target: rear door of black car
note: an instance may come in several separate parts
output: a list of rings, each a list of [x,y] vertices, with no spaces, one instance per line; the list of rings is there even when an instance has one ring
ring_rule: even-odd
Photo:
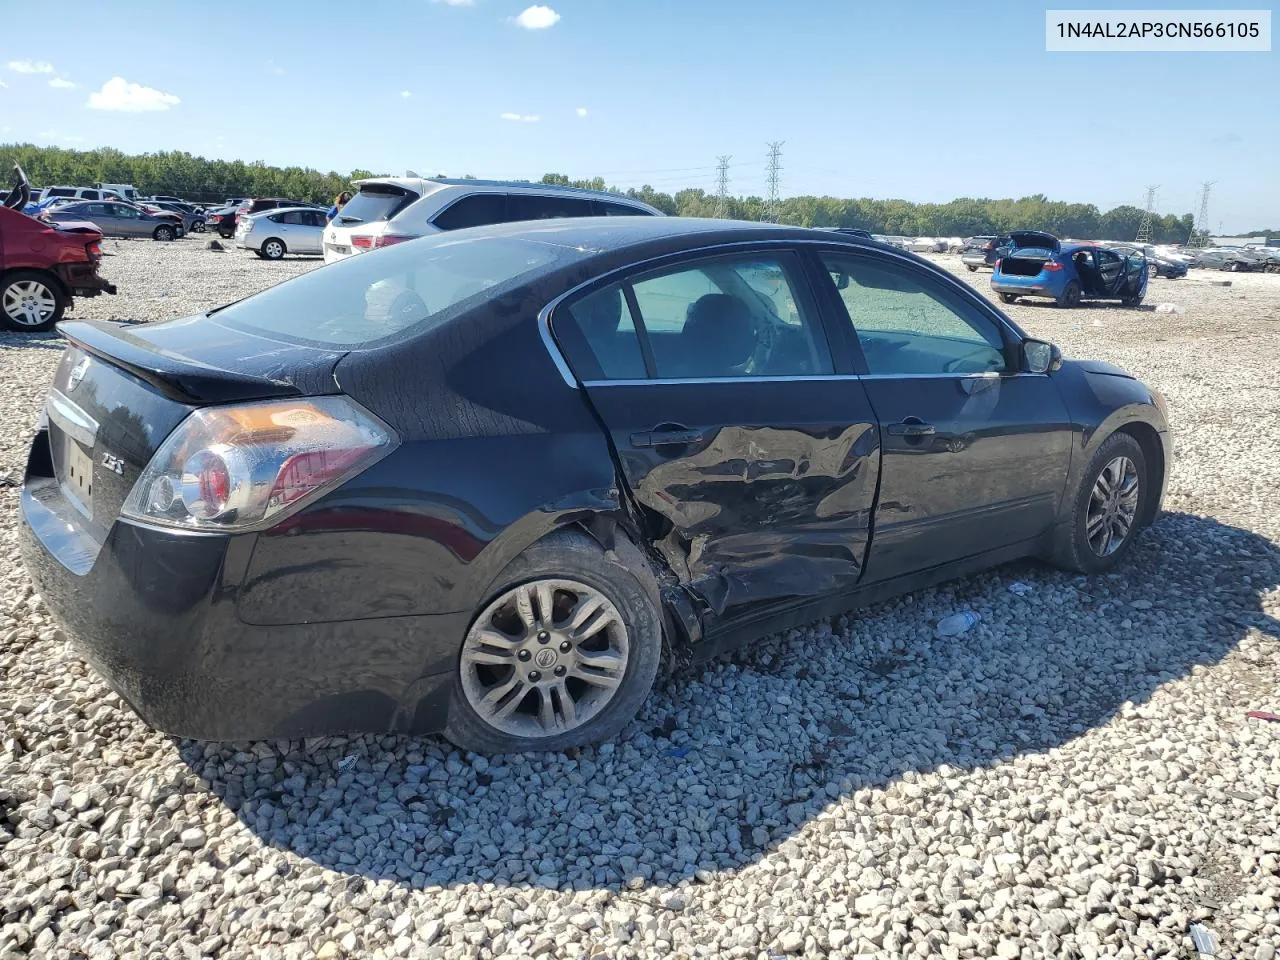
[[[795,252],[774,248],[672,261],[592,289],[558,307],[551,320],[554,335],[610,435],[624,481],[654,543],[680,577],[718,614],[731,617],[771,605],[848,589],[859,579],[866,551],[879,462],[877,430],[862,383],[835,364],[809,281]]]
[[[869,250],[854,252],[823,251],[819,260],[856,335],[850,345],[881,428],[881,478],[866,576],[871,581],[884,580],[1028,540],[1045,532],[1055,521],[1069,463],[1072,433],[1066,406],[1048,376],[1021,372],[1016,348],[996,313],[973,296],[905,259]]]

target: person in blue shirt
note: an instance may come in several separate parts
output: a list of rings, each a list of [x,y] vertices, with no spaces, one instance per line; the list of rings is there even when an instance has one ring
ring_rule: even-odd
[[[338,213],[351,199],[351,193],[344,191],[337,196],[334,204],[327,213],[327,220],[331,221],[336,217]]]

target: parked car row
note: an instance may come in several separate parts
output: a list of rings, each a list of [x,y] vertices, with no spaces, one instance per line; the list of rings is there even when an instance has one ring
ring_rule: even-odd
[[[159,241],[171,241],[186,235],[185,219],[181,214],[155,207],[148,208],[122,201],[76,201],[46,210],[41,215],[42,219],[58,223],[88,222],[98,227],[104,236],[135,238],[149,238]]]

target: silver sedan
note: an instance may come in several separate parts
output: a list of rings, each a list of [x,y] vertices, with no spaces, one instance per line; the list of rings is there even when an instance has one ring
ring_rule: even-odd
[[[287,253],[317,255],[322,254],[322,234],[327,221],[325,212],[315,208],[279,208],[239,218],[234,240],[238,247],[254,251],[263,259],[280,260]]]

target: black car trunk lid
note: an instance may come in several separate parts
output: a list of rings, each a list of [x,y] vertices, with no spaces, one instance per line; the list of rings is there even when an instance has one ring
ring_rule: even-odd
[[[191,411],[201,406],[294,396],[338,393],[332,371],[343,353],[278,342],[229,329],[203,317],[151,325],[131,325],[76,322],[59,327],[70,343],[57,369],[46,405],[50,462],[60,490],[99,542],[105,537],[137,479],[163,441]]]

